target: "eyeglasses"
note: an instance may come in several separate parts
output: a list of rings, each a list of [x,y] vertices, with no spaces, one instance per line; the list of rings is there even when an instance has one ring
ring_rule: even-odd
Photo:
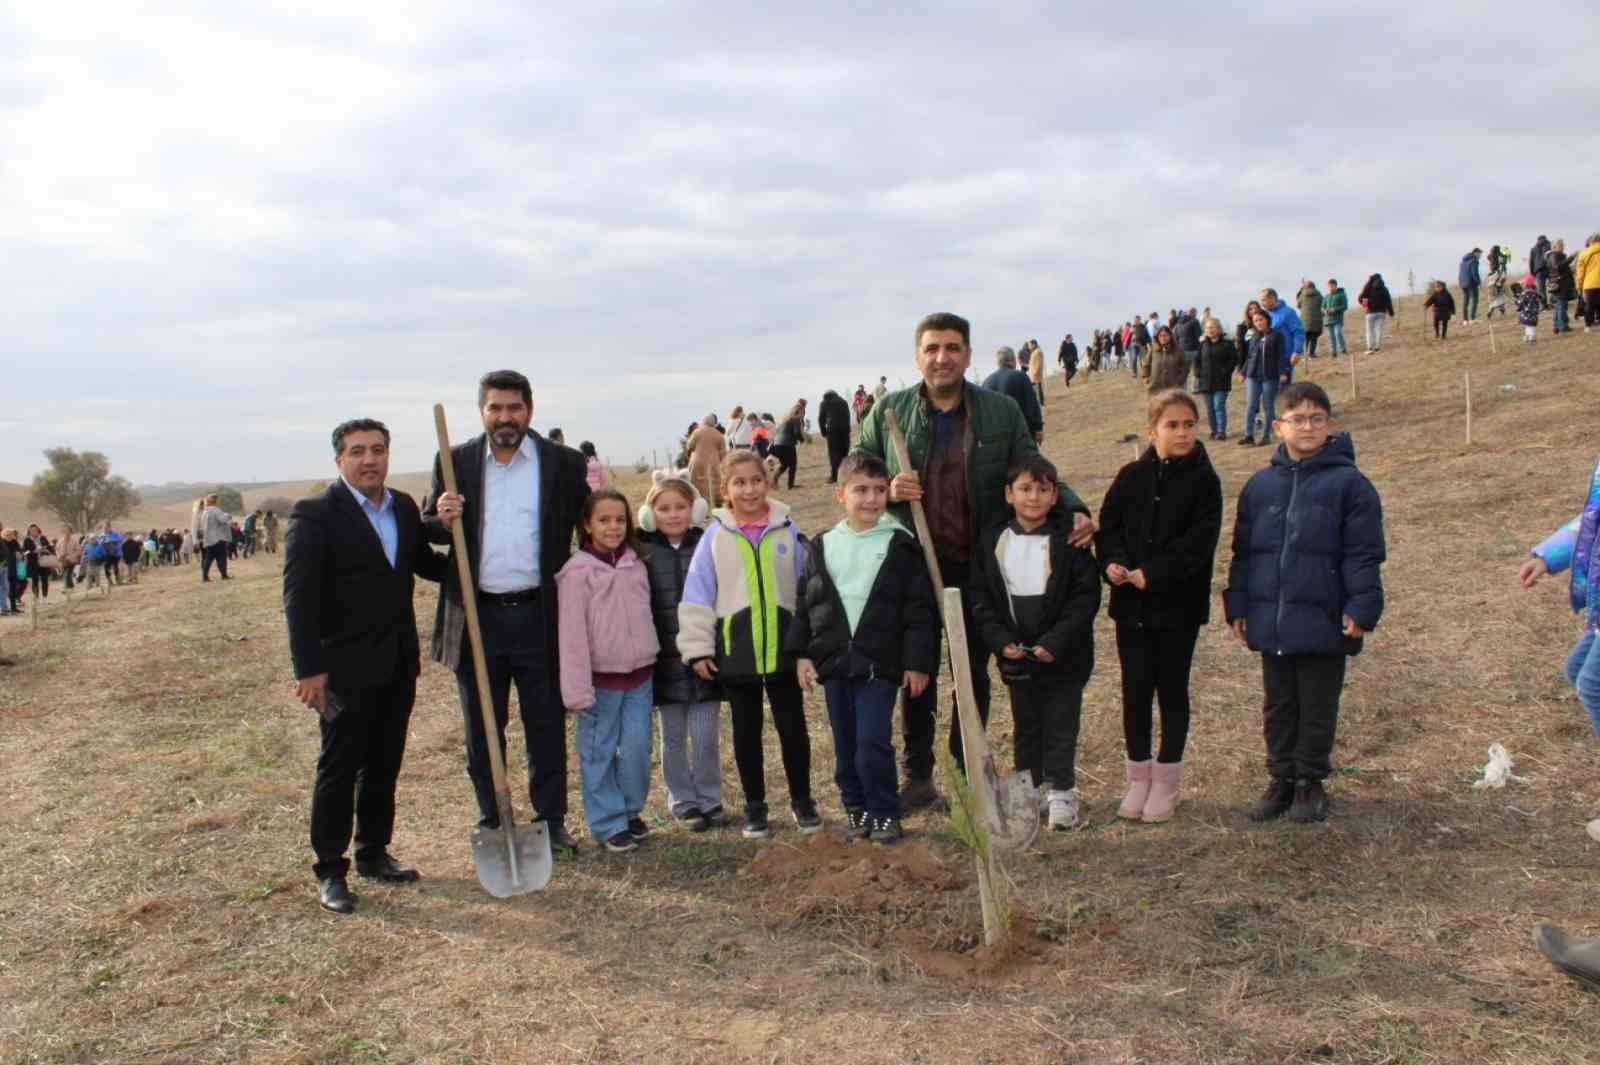
[[[1279,419],[1283,423],[1293,428],[1299,429],[1306,428],[1322,428],[1328,424],[1329,416],[1323,413],[1308,415],[1293,415]]]

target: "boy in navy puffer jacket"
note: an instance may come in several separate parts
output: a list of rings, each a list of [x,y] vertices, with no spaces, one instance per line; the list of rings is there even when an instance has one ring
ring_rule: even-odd
[[[1237,638],[1262,654],[1267,765],[1272,780],[1250,815],[1265,822],[1286,814],[1296,822],[1324,821],[1328,812],[1323,782],[1329,774],[1346,656],[1358,654],[1365,634],[1377,625],[1384,605],[1380,568],[1386,557],[1380,498],[1371,483],[1355,466],[1353,446],[1347,433],[1330,438],[1331,402],[1320,385],[1298,381],[1282,390],[1275,428],[1284,440],[1268,467],[1252,477],[1241,493],[1236,513],[1228,588],[1224,591],[1225,615]]]

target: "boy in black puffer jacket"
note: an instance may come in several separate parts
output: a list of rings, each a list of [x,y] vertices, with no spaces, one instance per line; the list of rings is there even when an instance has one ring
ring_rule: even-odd
[[[841,463],[835,495],[845,509],[845,519],[812,541],[797,591],[795,614],[785,639],[785,650],[797,657],[797,678],[802,687],[813,690],[819,678],[823,684],[836,755],[835,775],[852,836],[889,844],[901,838],[901,811],[893,746],[894,707],[901,686],[920,696],[938,663],[938,611],[922,550],[908,532],[886,513],[890,478],[886,465],[872,454],[856,451]]]
[[[722,813],[720,743],[720,691],[715,681],[702,681],[683,659],[677,645],[679,626],[678,610],[695,550],[704,534],[707,506],[688,482],[675,477],[656,480],[637,516],[642,540],[651,547],[644,559],[650,582],[652,611],[660,649],[653,679],[662,737],[661,762],[672,815],[694,832],[702,832],[719,823]]]
[[[1083,692],[1093,667],[1093,620],[1100,606],[1100,578],[1090,551],[1069,544],[1070,525],[1055,508],[1057,475],[1054,465],[1037,453],[1018,458],[1008,472],[1005,498],[1016,516],[986,531],[974,556],[974,618],[981,641],[999,657],[1001,675],[1011,692],[1017,769],[1029,769],[1034,784],[1047,797],[1050,829],[1063,831],[1077,826],[1082,816],[1075,788],[1075,762]]]
[[[1380,498],[1373,485],[1355,466],[1353,445],[1347,433],[1330,438],[1331,403],[1320,385],[1297,381],[1281,393],[1276,428],[1284,440],[1268,467],[1254,475],[1242,490],[1236,511],[1229,581],[1224,597],[1227,620],[1239,640],[1262,654],[1267,765],[1272,780],[1250,813],[1255,820],[1271,820],[1285,814],[1298,823],[1325,820],[1328,806],[1322,782],[1328,777],[1347,656],[1359,653],[1364,635],[1377,625],[1384,606],[1380,567],[1386,557]]]

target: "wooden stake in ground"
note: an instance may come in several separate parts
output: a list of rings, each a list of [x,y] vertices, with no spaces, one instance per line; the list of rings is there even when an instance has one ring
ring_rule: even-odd
[[[942,605],[946,596],[942,576],[923,505],[919,499],[910,503],[917,538],[922,548],[935,593]],[[903,472],[916,472],[910,459],[904,435],[896,413],[893,409],[885,409],[885,420],[889,428],[891,443],[899,470]],[[955,655],[952,647],[951,658],[954,664]]]
[[[1350,352],[1346,352],[1346,356],[1349,360],[1351,388],[1350,398],[1352,402],[1358,399],[1359,395],[1357,374],[1356,357],[1354,353]]]
[[[1497,356],[1498,352],[1496,337],[1492,320],[1486,320],[1490,336],[1492,353]]]
[[[999,816],[994,788],[998,781],[977,706],[970,666],[960,589],[948,589],[943,592],[942,605],[949,643],[950,659],[956,685],[957,719],[965,761],[977,779],[966,790],[972,799],[974,816],[970,818],[984,925],[985,944],[994,945],[1006,936],[1008,922],[1007,907],[999,894],[1003,874],[996,863],[989,828]],[[953,792],[957,784],[949,782]]]
[[[1472,397],[1470,377],[1470,370],[1466,370],[1464,374],[1465,404],[1465,426],[1466,442],[1469,447],[1472,443]]]

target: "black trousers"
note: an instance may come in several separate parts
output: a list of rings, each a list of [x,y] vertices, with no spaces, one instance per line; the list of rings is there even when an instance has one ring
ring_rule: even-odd
[[[1075,760],[1081,721],[1082,699],[1086,678],[1033,663],[1031,677],[1026,681],[1008,683],[1013,715],[1016,768],[1030,771],[1035,786],[1049,784],[1052,789],[1067,790],[1075,787]]]
[[[747,806],[766,803],[766,789],[763,737],[764,719],[762,701],[764,691],[778,734],[781,754],[792,804],[811,800],[810,772],[811,750],[803,708],[803,697],[792,669],[757,679],[724,682],[723,687],[729,701],[735,760]]]
[[[555,663],[550,659],[546,645],[543,605],[537,601],[517,606],[501,606],[480,601],[479,608],[493,712],[502,759],[506,748],[505,733],[509,718],[510,688],[515,684],[527,751],[529,799],[536,817],[560,825],[567,812],[566,716],[558,693]],[[456,673],[466,741],[468,775],[473,787],[482,827],[498,827],[500,821],[468,637],[464,638]]]
[[[1330,775],[1339,704],[1347,662],[1344,655],[1263,655],[1264,725],[1268,772],[1275,778],[1324,780]]]
[[[1436,338],[1443,339],[1447,337],[1450,318],[1444,317],[1440,317],[1436,316],[1433,321],[1433,327]]]
[[[828,481],[833,484],[836,480],[839,467],[849,450],[850,442],[850,436],[847,432],[842,434],[835,434],[827,436],[827,445],[829,454],[830,470]]]
[[[49,593],[49,588],[52,570],[35,565],[29,565],[29,579],[33,593],[39,597],[47,597]]]
[[[415,678],[406,667],[384,686],[334,689],[345,709],[332,723],[321,719],[321,747],[317,763],[311,804],[310,839],[316,860],[312,870],[318,878],[346,875],[350,864],[344,855],[354,832],[356,860],[378,859],[386,851],[394,832],[396,783],[401,767],[415,693]]]
[[[1583,300],[1583,312],[1586,326],[1592,328],[1600,325],[1600,287],[1582,290]]]
[[[1127,624],[1116,625],[1117,647],[1122,676],[1123,718],[1127,758],[1132,761],[1150,760],[1153,736],[1152,704],[1159,698],[1161,733],[1159,761],[1172,764],[1183,761],[1191,714],[1189,679],[1199,627],[1170,630],[1155,630]]]
[[[932,775],[934,764],[933,746],[935,737],[940,674],[936,669],[920,697],[903,696],[904,747],[903,772],[907,780],[924,779]],[[969,562],[941,562],[941,572],[946,588],[962,588],[963,617],[967,635],[969,658],[980,719],[986,728],[990,710],[989,652],[982,644],[972,614],[972,592],[966,587],[972,574]],[[965,770],[963,750],[952,697],[952,716],[949,731],[949,748],[957,763]]]
[[[209,574],[212,563],[216,565],[222,578],[228,577],[227,567],[230,544],[223,542],[205,546],[202,553],[202,581],[209,580]]]
[[[793,489],[797,463],[797,449],[795,445],[789,444],[774,444],[770,446],[770,454],[778,459],[779,467],[774,477],[774,482],[787,471],[788,477],[788,488]]]

